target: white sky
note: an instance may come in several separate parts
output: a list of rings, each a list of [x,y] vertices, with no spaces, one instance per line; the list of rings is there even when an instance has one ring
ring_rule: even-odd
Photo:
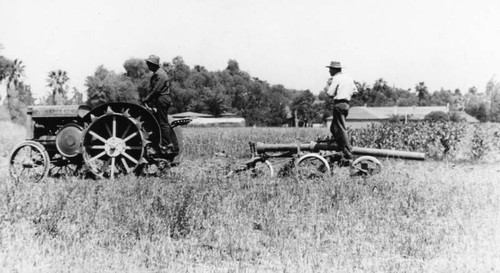
[[[421,80],[432,90],[461,88],[462,92],[475,85],[481,93],[492,76],[500,74],[500,0],[476,0],[472,1],[432,0],[409,1],[401,0],[308,0],[304,1],[224,0],[203,1],[199,0],[143,0],[139,1],[125,0],[76,1],[70,0],[0,0],[0,54],[12,59],[21,59],[26,67],[26,82],[31,85],[36,97],[43,95],[48,91],[46,80],[48,72],[57,69],[67,70],[71,85],[83,92],[86,77],[92,75],[100,64],[118,73],[124,72],[123,63],[130,57],[145,58],[151,54],[159,55],[162,61],[169,61],[176,56],[182,56],[188,66],[202,65],[211,70],[224,70],[229,59],[237,60],[241,69],[272,84],[282,84],[288,88],[301,90],[308,89],[317,94],[324,86],[329,75],[325,66],[332,60],[340,60],[345,67],[345,72],[358,81],[372,85],[376,79],[383,78],[391,85],[402,88],[413,88]],[[3,98],[5,89],[3,85],[0,90]]]

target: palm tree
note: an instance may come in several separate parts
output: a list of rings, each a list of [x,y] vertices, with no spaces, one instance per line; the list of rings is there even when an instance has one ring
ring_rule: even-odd
[[[69,87],[67,83],[69,81],[69,77],[67,76],[67,72],[59,69],[49,72],[47,82],[48,82],[47,86],[52,88],[52,103],[55,105],[60,105],[64,104],[66,99],[67,91]]]
[[[24,77],[24,70],[25,66],[23,64],[21,60],[15,59],[10,68],[7,72],[7,84],[8,94],[9,92],[9,88],[11,91],[15,91],[16,89],[22,81]]]
[[[25,67],[21,60],[15,59],[13,63],[12,63],[7,71],[6,75],[7,83],[7,106],[11,114],[11,118],[13,118],[12,115],[14,109],[12,109],[15,104],[13,101],[17,96],[16,92],[18,88],[22,82],[24,77],[24,71]]]

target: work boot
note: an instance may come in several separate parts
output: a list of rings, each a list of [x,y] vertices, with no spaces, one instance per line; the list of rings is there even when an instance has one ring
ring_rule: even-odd
[[[148,145],[147,150],[147,154],[151,156],[157,155],[157,154],[161,153],[161,150],[160,150]]]
[[[169,155],[177,155],[179,152],[179,148],[176,148],[173,144],[169,144],[166,146],[160,146],[160,151],[161,149],[162,154]]]

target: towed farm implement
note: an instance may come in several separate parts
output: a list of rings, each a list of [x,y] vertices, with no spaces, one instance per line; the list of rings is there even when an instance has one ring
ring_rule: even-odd
[[[381,171],[382,163],[376,158],[395,158],[415,160],[425,160],[425,153],[401,151],[394,150],[353,147],[354,160],[344,160],[338,146],[333,139],[321,139],[307,143],[271,144],[259,142],[249,142],[252,157],[242,167],[233,171],[228,175],[249,171],[255,175],[280,176],[290,174],[292,171],[301,177],[306,178],[314,177],[319,175],[332,174],[333,166],[346,167],[351,167],[351,175],[373,175]],[[280,165],[280,169],[276,171],[274,165]]]

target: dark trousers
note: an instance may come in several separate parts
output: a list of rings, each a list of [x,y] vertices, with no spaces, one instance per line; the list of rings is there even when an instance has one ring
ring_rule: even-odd
[[[344,102],[339,103],[335,103],[333,109],[333,119],[330,128],[330,130],[336,142],[339,147],[339,149],[347,159],[352,159],[352,148],[349,142],[346,125],[346,118],[348,114],[349,104]]]
[[[163,95],[158,98],[156,106],[157,106],[157,118],[159,123],[162,136],[161,145],[163,146],[167,146],[171,143],[175,148],[179,148],[178,147],[177,139],[174,132],[170,125],[168,118],[168,111],[171,105],[171,98],[167,95]]]

